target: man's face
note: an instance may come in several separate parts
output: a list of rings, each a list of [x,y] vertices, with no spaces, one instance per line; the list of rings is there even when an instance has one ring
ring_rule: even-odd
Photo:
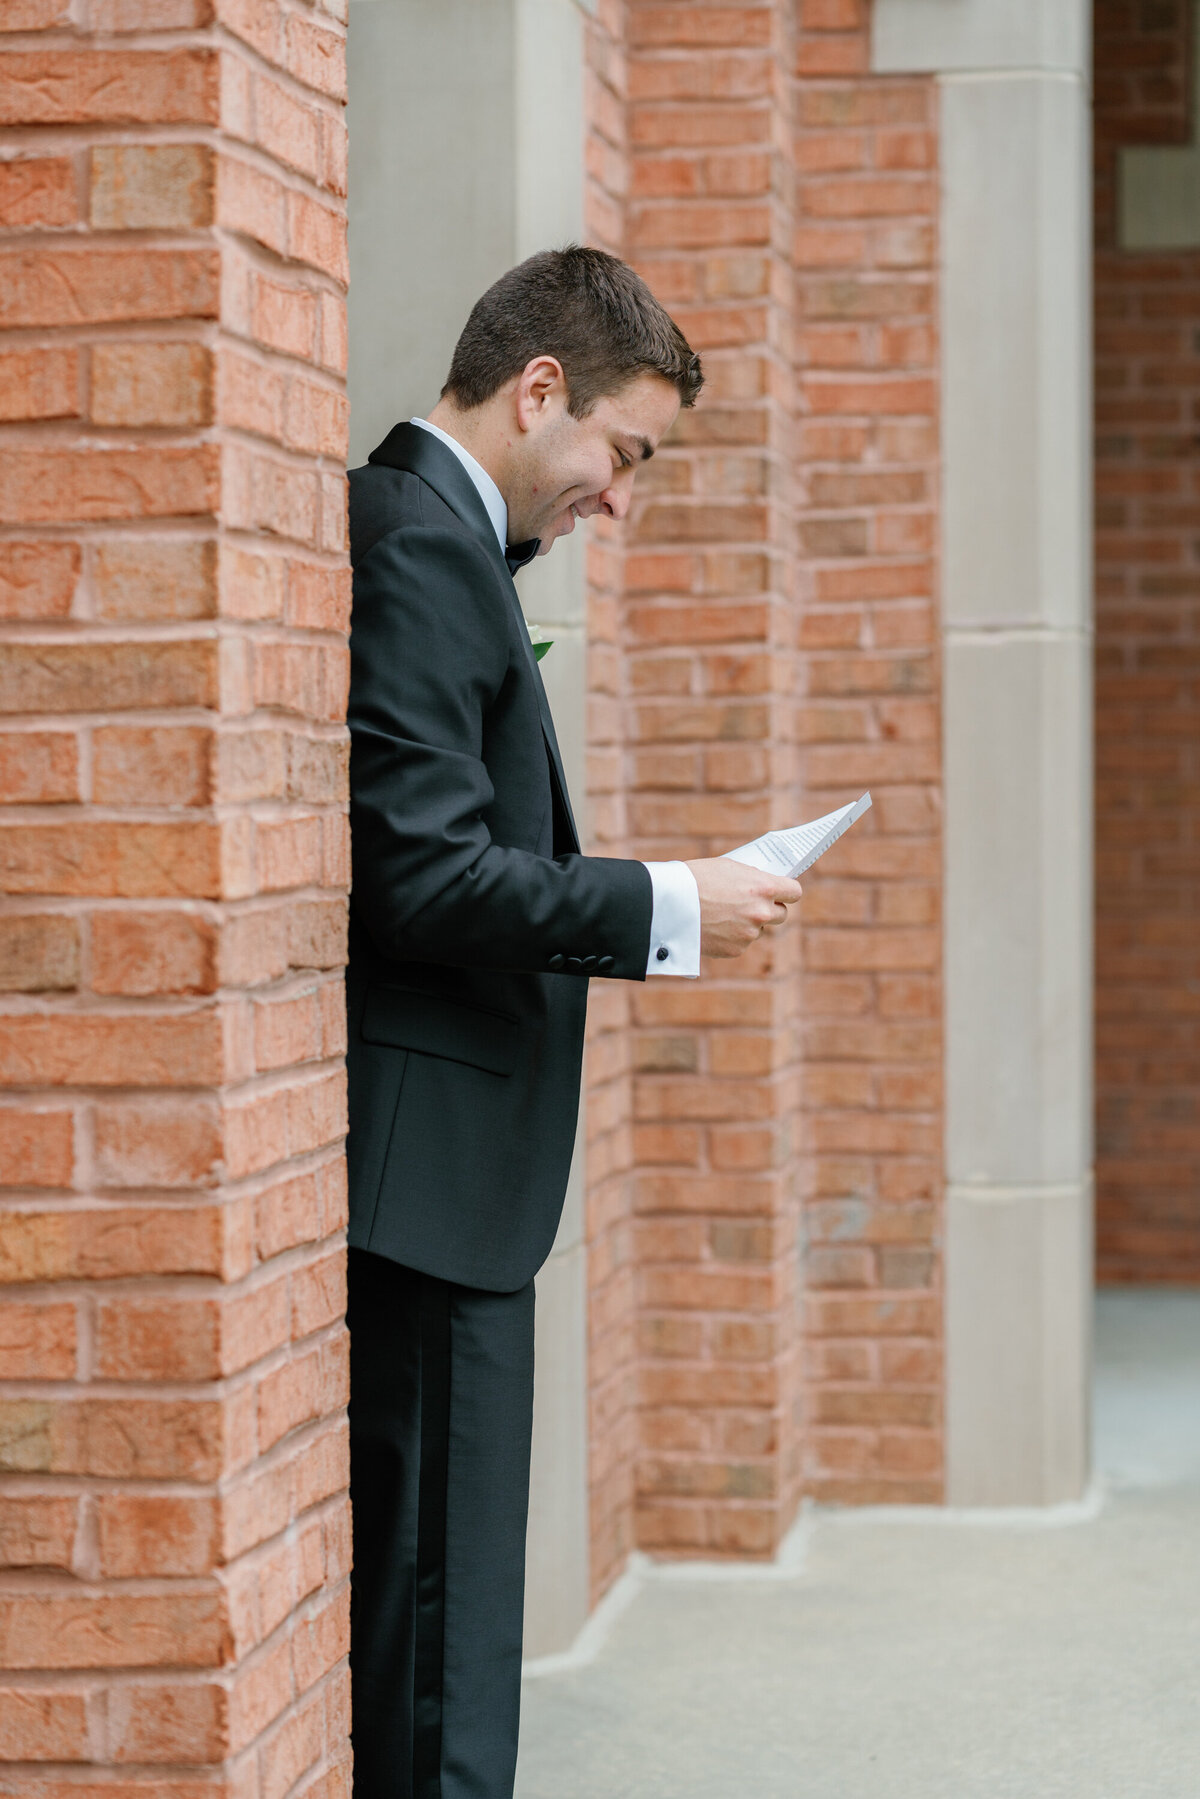
[[[637,467],[652,454],[677,417],[680,396],[672,383],[654,374],[642,373],[614,394],[602,397],[585,418],[575,419],[566,408],[567,389],[556,363],[547,358],[529,367],[543,370],[546,379],[523,380],[517,396],[518,416],[522,427],[521,450],[506,498],[509,508],[509,538],[515,543],[539,536],[543,555],[557,538],[572,533],[577,520],[601,513],[620,520],[629,510]]]

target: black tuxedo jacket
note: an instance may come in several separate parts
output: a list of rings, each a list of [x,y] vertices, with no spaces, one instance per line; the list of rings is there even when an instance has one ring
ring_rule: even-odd
[[[402,423],[350,478],[350,536],[354,575],[349,708],[353,877],[348,985],[350,1243],[429,1274],[491,1291],[514,1291],[527,1283],[550,1252],[561,1212],[576,1128],[588,974],[643,979],[649,946],[653,888],[642,863],[581,856],[548,704],[510,572],[479,494],[457,458],[429,432]]]

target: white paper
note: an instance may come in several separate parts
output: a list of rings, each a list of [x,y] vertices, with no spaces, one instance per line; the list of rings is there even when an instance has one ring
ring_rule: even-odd
[[[868,791],[856,801],[818,819],[787,829],[769,832],[750,843],[725,853],[728,858],[776,875],[795,879],[813,864],[873,804]]]

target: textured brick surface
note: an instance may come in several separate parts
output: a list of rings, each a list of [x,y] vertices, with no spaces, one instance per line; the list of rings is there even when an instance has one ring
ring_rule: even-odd
[[[345,744],[343,42],[337,8],[287,0],[246,9],[227,0],[14,0],[0,42],[0,109],[21,132],[0,172],[0,316],[0,408],[0,711],[0,1009],[0,1759],[5,1793],[348,1794],[344,1096]]]
[[[630,126],[633,143],[629,248],[705,360],[709,386],[645,475],[630,527],[624,617],[630,669],[630,828],[641,854],[682,858],[713,853],[794,817],[800,803],[795,743],[794,374],[788,356],[791,304],[790,234],[795,195],[790,153],[794,45],[789,4],[685,8],[636,4],[631,10]],[[800,1196],[794,1159],[799,1043],[788,1017],[798,982],[799,939],[794,932],[732,964],[706,966],[702,986],[654,982],[634,995],[637,1307],[641,1368],[637,1522],[639,1543],[663,1551],[769,1553],[790,1521],[798,1491],[799,1359],[796,1245]],[[726,1136],[752,1125],[760,1132],[735,1177],[713,1174]]]
[[[937,603],[936,95],[931,81],[840,78],[866,65],[864,8],[812,5],[803,12],[815,52],[798,63],[796,270],[800,377],[798,514],[803,696],[796,716],[806,809],[819,812],[868,787],[874,809],[813,876],[805,906],[802,988],[806,1308],[805,1489],[831,1501],[934,1501],[941,1493],[941,758]]]
[[[595,982],[590,991],[587,1059],[587,1225],[589,1301],[589,1470],[593,1592],[598,1596],[620,1572],[635,1543],[634,1501],[638,1440],[637,1351],[632,1223],[634,1147],[632,1117],[630,991],[625,983]],[[593,849],[609,856],[630,854],[625,785],[628,671],[620,630],[625,534],[596,519],[589,540],[588,753],[588,805]],[[586,201],[588,238],[619,255],[624,251],[625,199],[628,187],[627,16],[626,0],[601,0],[593,17],[585,20],[585,94],[588,119]]]
[[[705,357],[707,391],[643,475],[620,562],[609,544],[593,549],[593,812],[611,840],[647,857],[701,855],[873,790],[873,814],[806,882],[802,929],[736,963],[706,967],[703,986],[658,981],[633,991],[630,1053],[620,1032],[623,1000],[602,993],[607,1035],[593,1039],[592,1163],[594,1578],[602,1586],[620,1561],[631,1472],[636,1542],[659,1552],[769,1554],[806,1491],[834,1500],[931,1499],[941,1494],[940,720],[936,612],[936,111],[932,82],[866,77],[866,9],[854,3],[677,7],[630,0],[623,56],[615,7],[592,52],[609,79],[591,84],[593,225],[634,259]],[[632,1198],[613,1150],[628,1066],[633,1065]]]
[[[1200,725],[1200,588],[1195,429],[1200,397],[1200,358],[1195,327],[1200,301],[1200,251],[1131,254],[1116,245],[1115,160],[1121,145],[1185,143],[1194,130],[1194,96],[1189,103],[1191,8],[1182,0],[1141,8],[1100,0],[1096,9],[1097,931],[1098,1270],[1102,1281],[1200,1282]]]

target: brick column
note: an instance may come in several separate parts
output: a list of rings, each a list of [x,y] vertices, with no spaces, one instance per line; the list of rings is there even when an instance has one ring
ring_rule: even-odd
[[[1200,218],[1184,242],[1156,251],[1132,249],[1119,232],[1117,195],[1122,150],[1195,144],[1199,114],[1191,76],[1196,54],[1191,0],[1136,10],[1100,0],[1095,8],[1096,608],[1097,656],[1096,911],[1097,1261],[1102,1282],[1200,1284],[1200,1015],[1196,1004],[1200,897],[1200,610],[1197,606],[1195,424],[1200,412],[1200,351],[1194,327],[1200,304]]]
[[[589,1477],[592,1591],[598,1597],[619,1574],[636,1542],[634,1513],[638,1448],[638,1332],[633,1224],[633,1166],[631,994],[628,984],[602,981],[591,983],[586,1057],[588,1302]],[[598,518],[588,526],[588,803],[591,851],[608,856],[630,855],[626,776],[629,670],[623,637],[624,530]],[[625,235],[629,172],[627,65],[628,7],[625,0],[601,0],[585,25],[585,221],[588,241],[621,256],[627,254]]]
[[[940,1196],[942,1183],[941,768],[940,665],[935,556],[938,542],[937,97],[933,80],[871,78],[865,0],[805,0],[798,53],[796,262],[803,694],[799,717],[806,815],[819,813],[870,787],[874,809],[812,876],[804,904],[802,1017],[805,1049],[806,1259],[809,1392],[804,1484],[816,1497],[839,1502],[930,1501],[942,1493]]]
[[[792,4],[631,5],[629,252],[705,358],[708,388],[643,476],[629,534],[624,630],[631,670],[634,745],[629,771],[629,818],[639,854],[682,858],[713,853],[794,818],[797,803],[790,695],[795,637],[792,544],[790,308],[791,173],[789,147]],[[693,1552],[770,1552],[791,1519],[796,1489],[798,1195],[790,1155],[797,1102],[796,978],[799,942],[794,932],[734,963],[707,966],[702,984],[656,981],[635,992],[637,1253],[643,1364],[638,1536],[644,1548]]]
[[[344,221],[343,38],[337,7],[219,0],[20,0],[4,8],[0,94],[11,159],[0,164],[0,394],[0,604],[3,622],[0,958],[5,1015],[0,1040],[0,1552],[0,1754],[5,1792],[274,1796],[347,1792],[347,1624],[342,997],[345,886]]]

